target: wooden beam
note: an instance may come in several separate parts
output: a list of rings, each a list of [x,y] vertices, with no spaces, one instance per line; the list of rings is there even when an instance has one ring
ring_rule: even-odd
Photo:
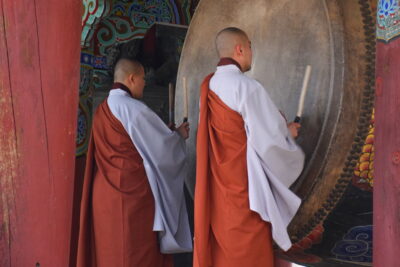
[[[67,266],[69,259],[69,249],[71,222],[75,148],[75,135],[78,99],[79,67],[81,20],[81,2],[73,0],[59,1],[33,0],[0,0],[0,123],[0,184],[1,190],[0,221],[2,225],[0,236],[0,266],[35,266],[37,262],[42,266]]]
[[[375,266],[399,266],[398,259],[399,253],[398,242],[400,239],[400,39],[398,38],[388,43],[378,42],[377,46],[376,79],[376,100],[375,123],[375,158],[374,203],[373,261]]]

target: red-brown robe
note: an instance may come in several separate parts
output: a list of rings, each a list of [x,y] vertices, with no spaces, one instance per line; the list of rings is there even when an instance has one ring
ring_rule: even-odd
[[[77,267],[109,267],[113,266],[124,267],[168,267],[173,265],[171,256],[161,254],[159,249],[157,233],[153,231],[153,225],[155,209],[155,202],[145,171],[142,159],[122,124],[114,117],[105,100],[98,108],[94,117],[93,128],[88,151],[82,199],[78,248]]]
[[[271,229],[271,224],[263,221],[257,213],[250,210],[248,191],[248,180],[246,154],[247,144],[247,139],[243,120],[240,114],[234,111],[221,101],[217,95],[209,89],[209,81],[213,75],[209,75],[202,83],[200,101],[200,119],[197,138],[197,164],[195,202],[195,214],[194,267],[273,267],[273,255]]]

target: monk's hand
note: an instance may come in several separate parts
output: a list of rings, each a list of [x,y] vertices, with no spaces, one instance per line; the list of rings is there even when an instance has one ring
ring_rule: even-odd
[[[295,122],[290,122],[292,123],[288,123],[288,127],[289,131],[293,138],[297,138],[298,136],[299,128],[300,130],[301,126],[300,124]]]
[[[187,139],[189,136],[189,130],[190,132],[189,123],[187,122],[182,123],[177,129],[176,127],[176,131],[180,134],[183,139]]]
[[[168,122],[168,128],[169,128],[173,131],[177,130],[176,129],[176,127],[175,123],[170,122],[169,124]]]

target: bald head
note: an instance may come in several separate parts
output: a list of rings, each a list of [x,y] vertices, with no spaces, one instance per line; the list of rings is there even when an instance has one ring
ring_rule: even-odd
[[[234,53],[235,47],[238,45],[244,45],[247,41],[248,43],[248,37],[246,33],[242,30],[238,28],[233,27],[229,27],[222,30],[217,34],[216,39],[215,41],[218,54],[220,58],[225,57],[232,57]]]
[[[141,63],[135,60],[124,59],[120,59],[115,66],[114,71],[114,81],[117,82],[122,82],[126,80],[130,75],[140,75],[143,71],[143,67]]]
[[[238,28],[233,27],[229,27],[224,29],[218,33],[215,40],[216,44],[217,51],[220,58],[224,58],[228,57],[236,61],[240,66],[243,72],[249,71],[251,69],[252,59],[252,54],[251,43],[246,33],[242,30]]]
[[[145,76],[144,69],[141,63],[137,61],[133,60],[125,59],[120,59],[115,66],[114,71],[114,82],[123,84],[128,87],[131,93],[132,97],[138,99],[142,98],[143,94],[143,90],[145,85]]]

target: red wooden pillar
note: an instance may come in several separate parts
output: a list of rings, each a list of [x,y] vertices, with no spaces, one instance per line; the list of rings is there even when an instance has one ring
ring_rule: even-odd
[[[75,151],[75,138],[78,96],[81,17],[81,0],[54,1],[40,0],[0,0],[0,227],[0,266],[8,267],[13,266],[19,267],[34,266],[38,263],[42,266],[68,266],[72,207]]]
[[[391,10],[391,1],[379,1],[377,37],[384,41],[378,41],[377,45],[376,68],[376,100],[375,123],[375,165],[374,196],[374,217],[373,256],[374,266],[399,266],[400,215],[400,38],[395,38],[400,35],[400,25],[396,24],[396,16],[399,16],[400,11],[398,6]]]

